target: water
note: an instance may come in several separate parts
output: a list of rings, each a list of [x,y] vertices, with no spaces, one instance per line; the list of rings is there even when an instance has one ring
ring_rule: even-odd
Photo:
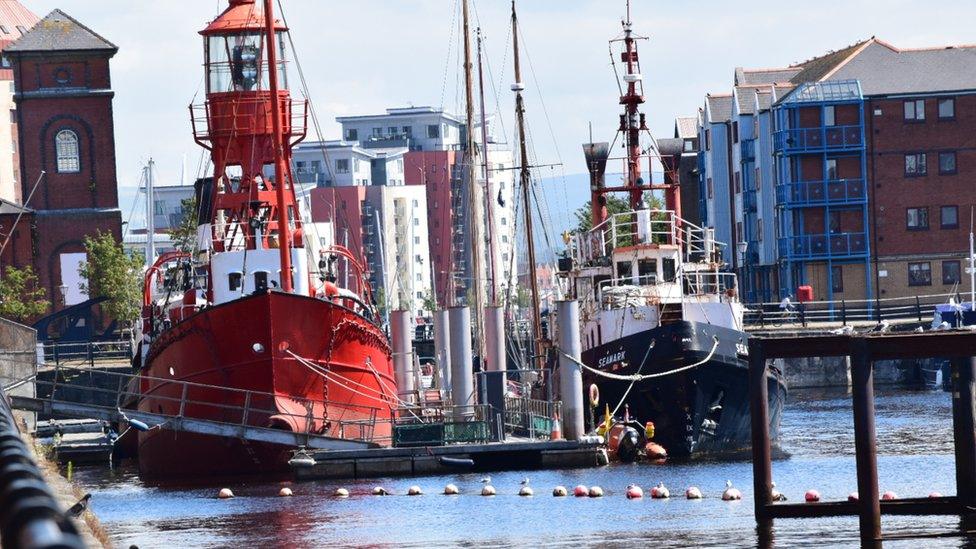
[[[188,488],[151,486],[141,483],[133,470],[80,469],[75,477],[93,493],[92,507],[119,546],[160,547],[308,547],[331,546],[424,547],[468,545],[517,546],[642,545],[724,547],[754,546],[757,542],[753,512],[751,464],[747,462],[711,462],[690,464],[646,465],[616,465],[601,469],[492,473],[491,478],[500,495],[490,499],[479,496],[481,474],[360,481],[323,481],[292,484],[294,498],[277,498],[280,483],[229,484],[237,497],[232,500],[215,500],[216,487]],[[876,397],[880,487],[906,497],[924,496],[933,491],[954,494],[950,394],[942,392],[880,391]],[[851,399],[841,392],[793,392],[783,414],[781,444],[792,458],[773,463],[777,487],[793,501],[800,501],[808,488],[817,488],[825,499],[843,499],[856,488]],[[858,546],[857,517],[830,519],[776,521],[776,546]],[[884,534],[950,533],[959,529],[958,517],[885,517],[881,520]],[[623,496],[627,484],[638,483],[647,491],[662,480],[672,491],[672,500],[628,500]],[[572,488],[575,484],[600,485],[606,492],[604,499],[550,497],[552,487],[559,484]],[[728,479],[744,492],[741,502],[722,502],[719,497]],[[957,547],[968,542],[956,536],[921,541],[927,546]],[[537,495],[532,498],[518,498],[519,481],[527,475]],[[703,489],[705,500],[685,501],[682,491],[692,484]],[[462,490],[460,497],[439,495],[445,484],[456,483]],[[369,496],[370,490],[380,484],[398,495],[387,497]],[[338,500],[330,496],[339,484],[349,489],[353,497]],[[425,489],[424,497],[403,495],[413,483]],[[886,543],[886,547],[918,546],[918,540]]]

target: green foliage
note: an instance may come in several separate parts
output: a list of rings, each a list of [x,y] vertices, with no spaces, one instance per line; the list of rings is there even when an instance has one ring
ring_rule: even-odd
[[[183,214],[180,223],[169,231],[169,235],[174,243],[177,250],[187,253],[192,253],[196,242],[197,234],[197,223],[198,219],[197,212],[197,201],[196,196],[182,200],[181,204]]]
[[[46,298],[46,291],[39,286],[38,279],[32,268],[28,265],[21,270],[9,265],[4,272],[0,282],[0,316],[22,323],[40,316],[49,310],[50,303]]]
[[[435,312],[438,308],[436,297],[432,289],[428,289],[423,298],[422,305],[425,311]]]
[[[79,273],[82,277],[82,289],[91,298],[106,297],[107,301],[102,304],[102,311],[109,317],[119,321],[123,325],[130,323],[138,317],[142,294],[141,274],[144,258],[135,254],[126,254],[121,244],[117,242],[111,234],[99,232],[94,236],[85,236],[85,246],[88,260],[80,266]]]
[[[588,201],[575,211],[574,215],[577,221],[576,233],[581,234],[585,233],[593,228],[591,214],[591,205],[592,201]],[[608,217],[629,211],[630,209],[628,201],[610,194],[606,194]]]

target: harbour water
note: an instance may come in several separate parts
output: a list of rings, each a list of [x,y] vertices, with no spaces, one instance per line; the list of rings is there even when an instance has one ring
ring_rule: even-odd
[[[305,547],[332,546],[425,547],[469,545],[511,546],[564,545],[747,547],[758,543],[753,516],[751,463],[743,461],[655,465],[616,465],[600,469],[492,473],[492,483],[500,494],[490,498],[479,496],[481,474],[360,481],[293,483],[294,498],[277,497],[281,483],[231,483],[190,487],[145,485],[132,468],[76,470],[76,478],[94,494],[90,504],[119,547]],[[943,392],[883,390],[876,395],[880,487],[904,497],[954,493],[950,394]],[[817,488],[825,500],[842,499],[856,489],[851,404],[844,392],[793,391],[782,419],[781,446],[792,457],[774,462],[774,477],[778,489],[797,502],[808,488]],[[858,546],[857,518],[830,519],[777,521],[774,533],[776,546]],[[884,534],[948,534],[960,531],[957,517],[885,517],[882,521]],[[671,500],[626,500],[625,487],[634,482],[648,490],[662,480],[672,490]],[[606,492],[605,498],[552,498],[551,491],[556,484],[571,487],[577,484],[600,485]],[[933,546],[961,547],[973,542],[955,536],[890,542],[885,547]],[[744,492],[742,502],[723,502],[719,497],[728,479]],[[701,488],[706,498],[697,502],[684,499],[683,490],[692,484]],[[521,480],[527,476],[537,495],[528,499],[517,495]],[[217,487],[231,487],[237,497],[231,500],[216,500]],[[462,493],[458,496],[439,495],[446,483],[457,483]],[[395,495],[384,497],[368,495],[374,485],[382,485]],[[331,494],[340,485],[351,490],[350,499],[334,499]],[[417,498],[404,495],[410,485],[419,485],[426,494]]]

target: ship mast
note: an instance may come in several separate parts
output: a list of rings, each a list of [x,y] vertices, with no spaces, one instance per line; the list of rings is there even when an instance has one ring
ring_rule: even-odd
[[[481,192],[477,177],[476,156],[474,134],[474,103],[471,46],[470,40],[468,0],[464,0],[462,4],[464,44],[464,62],[466,105],[466,150],[465,159],[469,184],[468,206],[470,233],[470,250],[471,262],[470,277],[473,283],[474,295],[474,318],[473,327],[475,342],[475,350],[479,361],[483,363],[485,356],[485,349],[483,333],[484,319],[484,280],[482,263],[484,243],[481,234],[481,226],[483,219]]]
[[[541,325],[540,298],[537,279],[531,208],[531,179],[528,162],[524,115],[525,110],[522,92],[524,88],[521,77],[519,50],[519,35],[515,0],[512,0],[512,27],[513,39],[515,83],[511,86],[516,95],[516,113],[519,137],[519,142],[521,162],[520,173],[520,181],[527,241],[529,278],[531,291],[531,301],[533,332],[535,343],[535,360],[538,370],[544,366],[543,355],[543,342]]]
[[[268,72],[272,100],[273,140],[275,167],[275,181],[277,204],[280,262],[281,272],[280,276],[282,289],[286,292],[292,292],[293,286],[291,263],[292,236],[288,216],[289,203],[286,199],[286,187],[290,182],[285,181],[287,172],[284,163],[284,141],[282,133],[282,106],[279,94],[278,67],[275,26],[272,0],[264,0],[265,30],[269,63]]]
[[[620,100],[621,104],[625,106],[625,113],[621,118],[620,131],[625,133],[627,156],[627,186],[629,190],[630,206],[632,210],[642,209],[643,205],[642,200],[643,192],[640,167],[641,150],[640,145],[640,133],[647,130],[643,113],[639,113],[639,106],[644,103],[645,99],[637,90],[637,85],[641,80],[638,57],[636,46],[636,39],[633,35],[632,24],[630,13],[630,1],[627,0],[627,8],[626,21],[623,23],[625,50],[622,54],[622,59],[626,65],[626,72],[622,78],[627,85],[627,92]]]
[[[497,293],[498,284],[495,260],[497,243],[493,235],[494,230],[493,219],[493,196],[490,179],[491,172],[488,149],[488,137],[485,104],[485,98],[482,55],[482,36],[480,26],[477,31],[479,94],[481,122],[482,154],[483,173],[485,184],[485,196],[486,224],[487,228],[486,235],[489,253],[488,260],[490,285],[489,290],[489,303],[493,306],[498,306]]]

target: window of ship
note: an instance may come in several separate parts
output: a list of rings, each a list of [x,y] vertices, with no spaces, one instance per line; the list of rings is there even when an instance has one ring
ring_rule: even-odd
[[[243,278],[242,273],[238,272],[233,272],[228,274],[228,285],[229,291],[233,292],[240,290]]]
[[[656,283],[657,273],[657,259],[640,259],[638,262],[638,267],[639,285],[648,285]]]
[[[675,259],[671,258],[664,258],[662,261],[662,268],[663,272],[662,275],[665,282],[670,282],[675,280],[676,272],[676,263]]]
[[[617,285],[627,284],[631,283],[631,279],[633,275],[632,261],[621,261],[616,264],[617,268],[616,271]]]
[[[269,273],[266,271],[258,271],[254,273],[255,291],[265,291],[268,287],[268,283]]]

